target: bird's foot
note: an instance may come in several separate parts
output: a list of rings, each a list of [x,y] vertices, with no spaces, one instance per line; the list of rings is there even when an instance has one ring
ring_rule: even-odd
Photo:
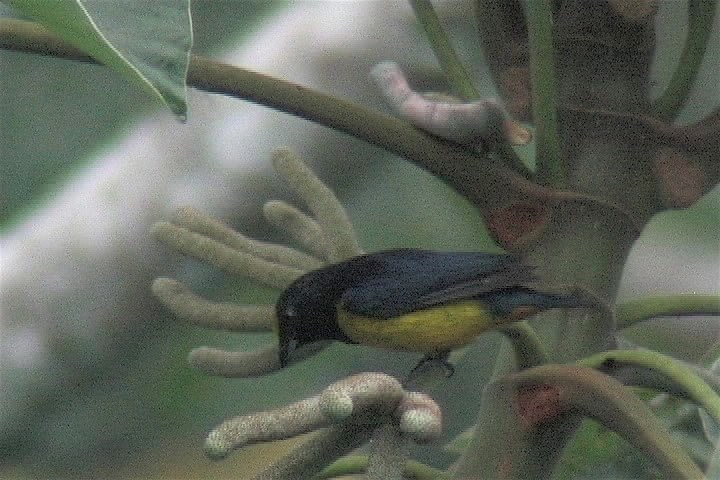
[[[429,354],[424,357],[413,367],[404,383],[406,387],[413,384],[424,383],[424,379],[436,378],[440,377],[444,379],[451,377],[454,373],[454,366],[448,360],[449,352],[444,352],[439,354]]]

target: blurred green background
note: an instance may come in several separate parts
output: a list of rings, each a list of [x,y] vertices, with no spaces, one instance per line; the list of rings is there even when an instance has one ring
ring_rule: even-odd
[[[272,458],[283,444],[252,448],[215,465],[205,459],[200,448],[205,433],[226,417],[258,409],[268,409],[310,393],[348,372],[376,367],[398,372],[411,366],[417,359],[411,355],[379,354],[355,349],[350,357],[346,346],[332,347],[309,362],[267,378],[235,381],[205,377],[188,369],[185,360],[188,350],[201,344],[245,349],[271,340],[267,336],[235,337],[168,322],[158,338],[143,339],[142,346],[128,356],[117,379],[109,366],[96,383],[68,393],[65,409],[53,404],[56,424],[45,427],[62,433],[62,425],[99,421],[82,415],[76,406],[95,401],[126,422],[116,433],[126,439],[137,435],[138,450],[111,453],[118,458],[107,463],[88,458],[96,478],[245,478],[251,470]],[[73,174],[89,165],[149,113],[160,109],[133,87],[104,68],[0,50],[0,231],[9,231],[54,195]],[[364,247],[369,251],[396,246],[416,246],[451,250],[496,248],[484,234],[481,219],[463,199],[429,175],[395,157],[378,155],[379,159],[360,166],[346,165],[347,173],[333,172],[334,165],[326,162],[319,176],[327,178],[347,207]],[[692,209],[660,214],[647,229],[633,253],[641,258],[658,248],[699,258],[709,265],[717,265],[720,242],[720,188],[716,188]],[[196,53],[211,55],[246,41],[262,22],[282,9],[286,2],[209,0],[192,3]],[[212,298],[229,298],[245,303],[271,303],[277,293],[223,277],[202,266],[190,264],[204,280],[200,293]],[[62,477],[64,472],[52,469],[76,455],[82,457],[84,438],[64,437],[67,448],[37,464],[12,461],[0,462],[0,475],[4,478]],[[634,339],[692,359],[698,346],[695,329],[667,329],[671,324],[659,322],[654,328],[635,328]],[[699,86],[681,120],[690,122],[717,105],[718,73],[712,69],[720,57],[720,42],[711,43]],[[655,71],[657,90],[669,78],[680,51],[684,25],[678,20],[663,25]],[[476,382],[488,372],[462,364],[442,397],[455,408],[475,412],[477,399],[455,400],[458,384]],[[472,354],[492,365],[492,349],[499,337],[487,334],[472,349]],[[133,407],[139,391],[142,402],[152,406],[153,416],[136,422]],[[68,477],[88,475],[80,458],[73,462],[77,469],[65,472]],[[453,434],[461,430],[460,420],[449,417],[449,429]],[[620,295],[625,298],[636,296],[636,281]],[[0,4],[0,15],[14,15],[13,11]],[[532,157],[532,147],[525,147],[520,154]],[[718,284],[707,286],[707,292],[718,291]],[[331,362],[335,366],[330,373],[325,366]],[[660,19],[672,18],[672,10]],[[480,85],[485,93],[493,87]]]

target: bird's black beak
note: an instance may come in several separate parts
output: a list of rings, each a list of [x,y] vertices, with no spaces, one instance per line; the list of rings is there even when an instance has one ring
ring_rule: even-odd
[[[284,368],[292,364],[307,358],[317,353],[332,342],[329,340],[324,340],[302,344],[296,339],[292,338],[288,339],[284,338],[279,342],[279,359],[281,368]]]

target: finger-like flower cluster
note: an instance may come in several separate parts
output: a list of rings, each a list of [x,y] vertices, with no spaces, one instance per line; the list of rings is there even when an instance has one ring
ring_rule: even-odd
[[[395,378],[380,373],[363,373],[346,378],[331,385],[318,395],[275,410],[237,417],[224,422],[210,433],[205,444],[205,450],[210,457],[216,459],[225,457],[231,450],[259,442],[284,439],[332,426],[346,427],[350,424],[362,432],[368,427],[374,428],[386,424],[395,424],[403,436],[419,443],[436,439],[440,434],[442,417],[439,407],[426,395],[415,392],[407,392]]]
[[[367,468],[368,478],[400,478],[405,463],[407,442],[425,443],[440,436],[442,422],[440,409],[427,395],[406,391],[398,380],[381,373],[365,373],[347,378],[327,387],[321,394],[272,411],[260,412],[227,420],[209,434],[205,443],[206,454],[213,459],[223,459],[230,451],[251,444],[289,438],[318,430],[310,440],[267,468],[258,478],[288,479],[307,478],[338,458],[371,439],[371,453]],[[265,204],[264,213],[268,222],[282,230],[302,246],[301,250],[248,238],[198,211],[187,208],[180,209],[171,222],[159,222],[153,227],[156,238],[182,253],[208,263],[230,274],[244,276],[271,287],[282,289],[303,273],[362,254],[351,224],[342,206],[333,193],[291,152],[282,149],[273,156],[273,166],[307,205],[312,217],[285,202],[274,200]],[[157,298],[179,318],[203,327],[238,332],[275,331],[277,322],[274,305],[242,305],[204,300],[175,279],[157,278],[151,287]],[[209,374],[227,377],[250,377],[268,374],[280,368],[277,343],[251,351],[228,351],[206,347],[195,348],[188,359],[194,367]]]
[[[266,203],[263,210],[268,221],[286,233],[308,252],[280,245],[249,238],[194,209],[184,208],[178,210],[172,222],[158,222],[154,227],[154,233],[157,238],[179,252],[206,262],[228,273],[245,277],[270,287],[283,289],[299,276],[326,264],[340,261],[362,253],[352,226],[344,209],[335,196],[296,155],[287,150],[278,150],[273,157],[273,166],[306,204],[313,216],[309,216],[286,202],[275,200]],[[274,305],[241,305],[211,302],[197,296],[175,279],[159,278],[154,281],[152,289],[157,298],[179,318],[204,327],[242,332],[273,331],[276,327]],[[190,353],[190,363],[198,369],[212,375],[228,377],[251,377],[267,374],[280,368],[276,344],[253,351],[236,352],[206,347],[197,348]]]

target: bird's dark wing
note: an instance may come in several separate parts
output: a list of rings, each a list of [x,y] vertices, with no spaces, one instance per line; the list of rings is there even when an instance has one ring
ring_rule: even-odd
[[[381,318],[390,318],[421,309],[462,299],[470,298],[500,289],[528,284],[534,280],[531,267],[522,263],[515,256],[472,252],[437,252],[409,249],[400,249],[358,257],[359,263],[356,272],[361,272],[356,282],[344,292],[340,299],[340,307],[357,314]]]

